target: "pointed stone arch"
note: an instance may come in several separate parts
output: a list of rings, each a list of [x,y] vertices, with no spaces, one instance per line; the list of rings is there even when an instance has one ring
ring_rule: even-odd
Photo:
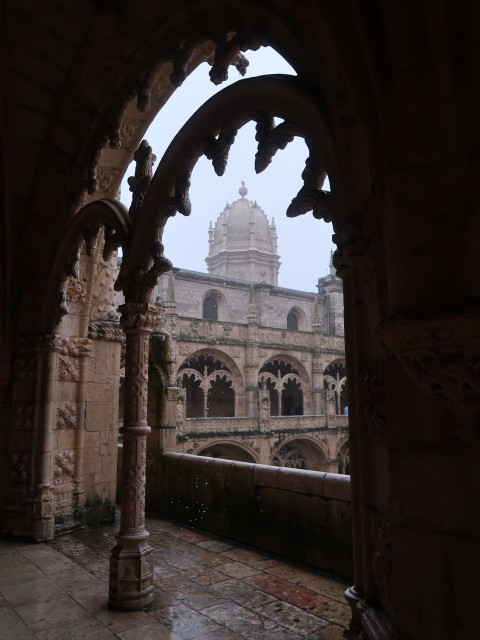
[[[197,455],[232,460],[244,462],[257,463],[259,462],[259,457],[257,452],[249,446],[241,442],[237,441],[233,442],[229,440],[217,439],[219,440],[213,440],[206,444],[198,447],[193,453]]]
[[[329,470],[329,463],[328,452],[325,446],[317,440],[312,438],[292,436],[283,440],[273,449],[271,457],[271,464],[274,466],[285,466],[294,468],[321,471],[325,471]]]

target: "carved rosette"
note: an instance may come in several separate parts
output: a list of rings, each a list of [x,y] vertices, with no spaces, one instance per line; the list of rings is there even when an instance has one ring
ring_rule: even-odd
[[[457,416],[477,416],[480,399],[480,311],[471,311],[466,313],[429,318],[417,318],[395,317],[382,320],[377,327],[377,332],[382,340],[398,359],[402,367],[418,389],[441,400],[447,409]]]

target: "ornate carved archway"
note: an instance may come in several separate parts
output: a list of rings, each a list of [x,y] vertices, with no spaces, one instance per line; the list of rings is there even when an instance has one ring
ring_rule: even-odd
[[[136,609],[145,607],[151,599],[152,581],[152,551],[148,544],[144,521],[146,436],[150,430],[147,424],[148,348],[150,334],[157,322],[157,309],[152,303],[152,293],[159,275],[172,266],[163,254],[162,233],[167,220],[177,212],[188,215],[192,212],[188,192],[191,173],[200,156],[205,155],[210,159],[217,174],[222,175],[237,129],[252,120],[256,121],[258,148],[255,160],[256,171],[262,171],[279,149],[283,149],[294,136],[304,137],[310,152],[302,176],[304,185],[288,207],[287,215],[294,216],[313,210],[314,217],[330,221],[334,216],[334,196],[321,190],[327,167],[333,183],[337,174],[333,160],[326,121],[318,102],[299,79],[289,76],[267,76],[242,81],[224,90],[205,103],[173,139],[152,178],[153,151],[144,140],[135,154],[137,164],[134,178],[129,179],[134,194],[129,212],[109,201],[101,201],[88,205],[75,219],[55,268],[60,275],[63,256],[69,247],[73,248],[80,230],[88,241],[100,222],[105,228],[105,251],[122,245],[124,254],[115,289],[123,291],[126,303],[121,307],[121,323],[126,335],[125,401],[122,505],[120,531],[111,558],[110,589],[110,606],[117,608]],[[137,576],[139,588],[135,593],[131,591],[131,582],[127,575]],[[274,118],[282,118],[277,126]],[[56,293],[51,289],[50,298]]]

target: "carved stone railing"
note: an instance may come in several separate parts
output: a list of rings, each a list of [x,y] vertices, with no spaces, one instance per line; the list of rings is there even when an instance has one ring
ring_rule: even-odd
[[[177,425],[177,435],[211,434],[227,434],[243,433],[253,431],[271,432],[273,431],[294,429],[300,431],[304,430],[342,428],[346,429],[348,425],[348,416],[339,415],[337,416],[314,415],[310,416],[276,416],[261,420],[257,417],[203,418],[189,418]]]
[[[229,538],[319,569],[350,578],[353,572],[350,476],[270,466],[175,453],[163,453],[159,461],[157,481],[148,487],[148,507],[151,512],[221,536]]]
[[[253,431],[259,430],[259,423],[258,418],[243,417],[239,418],[233,418],[223,417],[221,418],[193,418],[187,419],[182,423],[177,426],[177,434],[185,435],[217,433],[235,433]]]
[[[338,415],[331,416],[319,415],[311,415],[309,416],[301,415],[299,416],[282,416],[270,417],[268,424],[268,429],[272,431],[287,429],[295,429],[302,430],[306,429],[340,428],[348,428],[348,416]]]

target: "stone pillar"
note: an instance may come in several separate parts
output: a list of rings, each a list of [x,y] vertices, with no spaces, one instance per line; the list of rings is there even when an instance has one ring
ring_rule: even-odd
[[[250,417],[255,417],[258,409],[258,320],[255,296],[255,290],[251,286],[247,314],[247,337],[245,371],[245,403],[246,415]]]
[[[117,542],[111,553],[110,568],[109,605],[113,609],[128,610],[141,610],[149,606],[153,599],[153,551],[148,542],[149,535],[145,528],[145,492],[147,435],[150,431],[147,421],[149,343],[150,335],[157,322],[157,306],[146,303],[126,303],[120,307],[121,321],[126,337],[125,398],[124,425],[121,431],[123,435],[122,483],[120,529],[117,535]]]

